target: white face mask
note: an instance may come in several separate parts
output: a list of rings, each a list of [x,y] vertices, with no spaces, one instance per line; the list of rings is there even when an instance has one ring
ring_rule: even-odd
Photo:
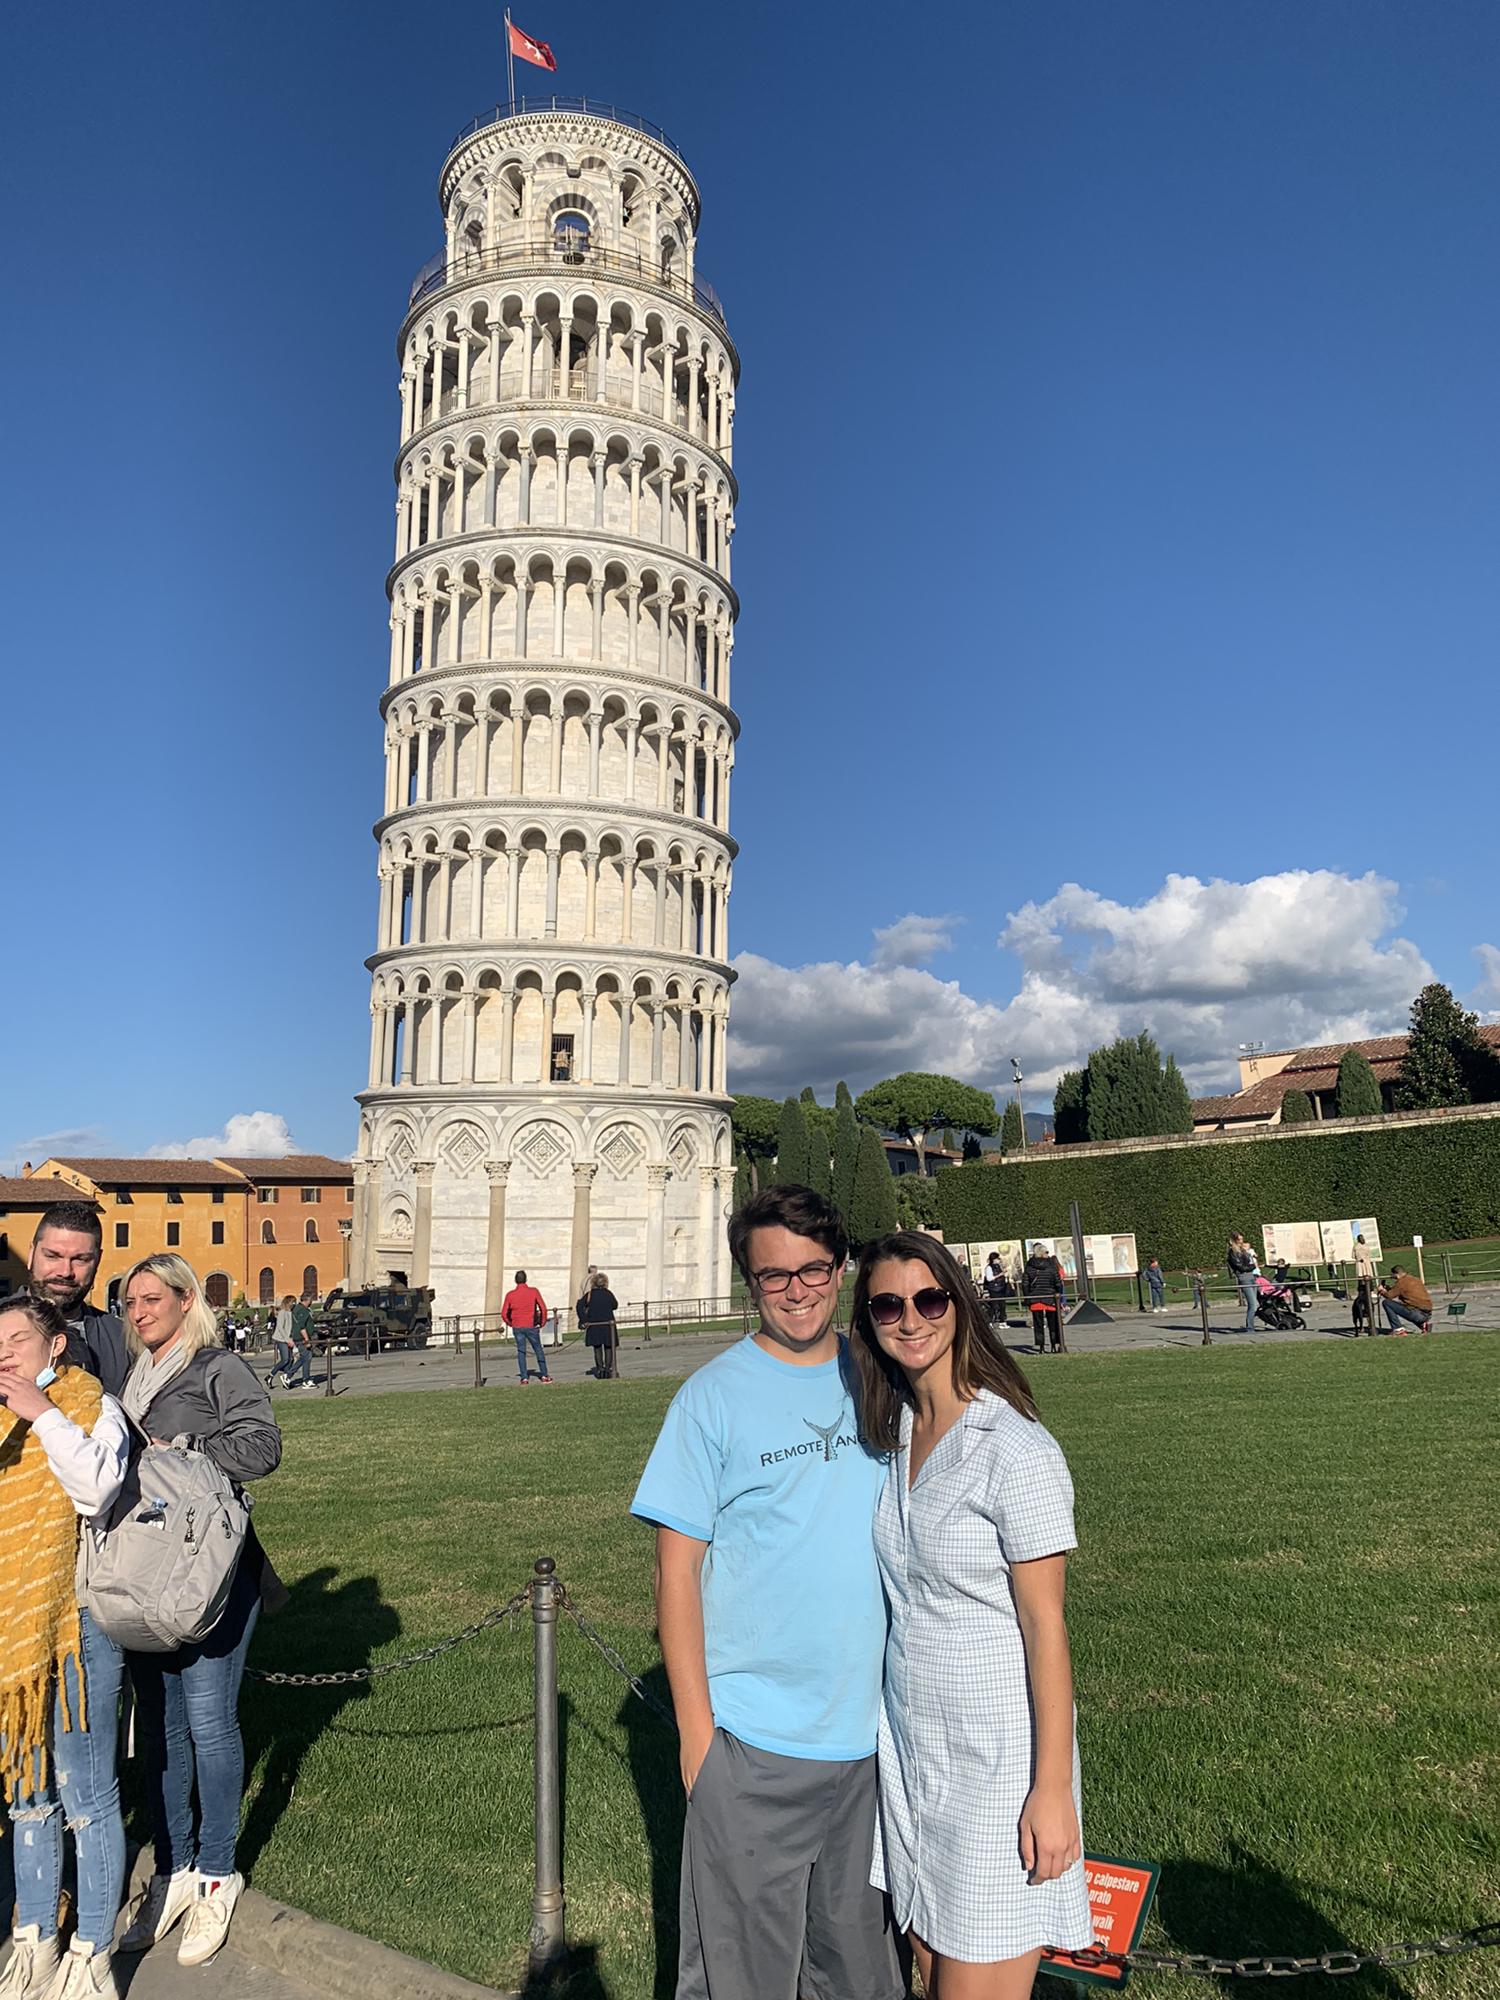
[[[35,1379],[36,1386],[40,1389],[44,1389],[51,1385],[57,1378],[57,1371],[49,1362]]]

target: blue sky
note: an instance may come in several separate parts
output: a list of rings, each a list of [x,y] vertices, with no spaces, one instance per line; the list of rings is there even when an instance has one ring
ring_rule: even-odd
[[[1489,1012],[1500,1008],[1487,749],[1495,743],[1497,415],[1500,9],[1355,0],[1013,0],[934,13],[871,4],[768,14],[667,3],[647,10],[525,3],[517,18],[558,51],[558,89],[612,98],[672,132],[705,192],[699,267],[722,292],[740,352],[738,589],[735,952],[741,956],[731,1083],[766,1090],[936,1066],[993,1084],[1016,1052],[1038,1086],[1106,1034],[1151,1026],[1203,1089],[1229,1074],[1236,1041],[1287,1042],[1396,1026],[1429,971]],[[366,1059],[383,682],[397,418],[394,342],[411,275],[441,242],[435,178],[453,132],[505,92],[498,10],[422,17],[382,0],[230,8],[165,0],[150,9],[22,6],[8,34],[4,207],[12,302],[3,327],[12,474],[4,491],[10,933],[0,1165],[49,1150],[132,1151],[225,1133],[347,1152]]]

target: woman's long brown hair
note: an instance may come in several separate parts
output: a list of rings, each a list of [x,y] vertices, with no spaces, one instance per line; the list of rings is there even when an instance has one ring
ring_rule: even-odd
[[[861,1430],[868,1445],[879,1452],[899,1449],[902,1410],[914,1404],[905,1372],[882,1349],[868,1311],[871,1273],[881,1261],[920,1262],[926,1266],[936,1284],[951,1295],[956,1322],[952,1359],[954,1385],[961,1397],[969,1401],[981,1388],[994,1392],[1029,1420],[1038,1421],[1038,1412],[1025,1376],[990,1325],[978,1301],[972,1281],[943,1243],[923,1232],[900,1231],[879,1238],[863,1248],[856,1277],[851,1316],[851,1345],[858,1369]]]

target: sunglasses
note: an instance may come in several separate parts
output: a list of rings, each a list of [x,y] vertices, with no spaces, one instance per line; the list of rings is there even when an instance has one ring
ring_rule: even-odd
[[[902,1318],[906,1302],[903,1296],[892,1293],[873,1294],[866,1304],[871,1321],[877,1326],[888,1327],[897,1324]],[[923,1288],[911,1296],[911,1303],[923,1318],[934,1321],[941,1318],[952,1302],[952,1294],[945,1289],[934,1286]]]

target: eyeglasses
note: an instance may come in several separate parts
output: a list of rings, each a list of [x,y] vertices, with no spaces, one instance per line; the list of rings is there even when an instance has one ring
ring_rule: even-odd
[[[753,1283],[761,1293],[774,1295],[785,1292],[795,1279],[808,1289],[820,1289],[827,1285],[836,1267],[834,1260],[822,1260],[809,1263],[794,1271],[772,1269],[752,1274]]]
[[[874,1325],[886,1327],[893,1326],[901,1320],[907,1300],[901,1294],[883,1293],[870,1296],[866,1306]],[[945,1289],[934,1286],[922,1288],[911,1296],[911,1303],[923,1318],[934,1321],[941,1318],[952,1302],[952,1294]]]

